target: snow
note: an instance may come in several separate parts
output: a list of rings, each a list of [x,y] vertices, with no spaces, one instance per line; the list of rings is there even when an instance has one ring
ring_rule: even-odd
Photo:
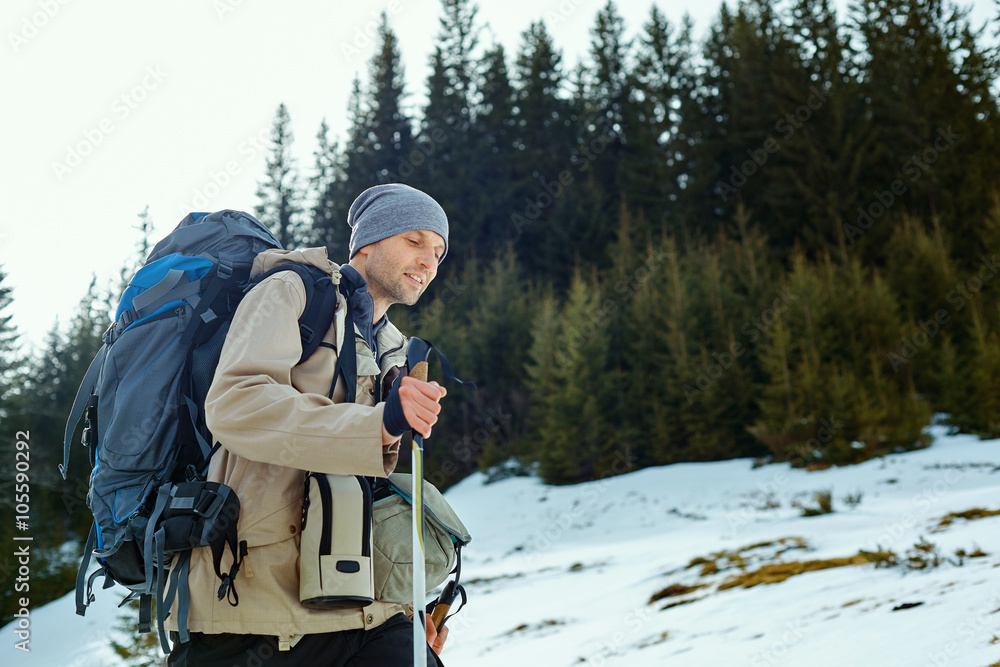
[[[1000,509],[1000,442],[946,434],[945,428],[934,426],[932,447],[851,466],[810,472],[779,464],[754,467],[751,460],[681,464],[647,469],[575,486],[553,487],[526,476],[485,484],[485,475],[472,475],[445,494],[474,536],[463,556],[463,579],[470,598],[468,606],[450,621],[450,637],[442,659],[450,666],[523,664],[567,666],[722,665],[776,666],[877,665],[986,667],[1000,658],[1000,516],[957,520],[942,530],[937,526],[944,515],[977,508]],[[0,664],[90,667],[126,665],[109,646],[112,638],[126,643],[135,609],[116,610],[118,591],[101,591],[85,619],[74,615],[73,594],[31,612],[31,654],[15,650],[12,625],[1,629]],[[716,590],[717,585],[740,572],[736,567],[703,578],[700,566],[688,568],[691,559],[783,539],[802,538],[808,551],[791,540],[743,551],[748,572],[768,562],[849,558],[863,551],[892,550],[902,557],[922,538],[936,545],[945,563],[922,570],[862,564],[804,573],[776,583]],[[810,506],[813,492],[832,489],[835,513],[805,518],[793,502]],[[649,602],[652,595],[672,584],[706,585],[690,594]],[[988,556],[957,561],[955,550],[973,551],[978,547]],[[861,493],[861,503],[851,509],[842,498]],[[695,600],[664,610],[664,606],[680,600]]]

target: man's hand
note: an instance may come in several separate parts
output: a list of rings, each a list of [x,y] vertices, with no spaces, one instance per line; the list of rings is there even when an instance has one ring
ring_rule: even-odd
[[[448,636],[449,629],[446,625],[439,633],[430,619],[425,613],[424,618],[426,622],[425,628],[426,632],[427,643],[431,647],[435,654],[440,655]],[[407,618],[413,619],[412,614],[407,614]]]
[[[433,623],[427,616],[426,631],[427,641],[436,655],[440,655],[445,643],[447,639],[449,629],[446,624],[439,634]]]
[[[437,422],[441,407],[439,402],[447,393],[446,389],[436,382],[424,382],[408,376],[400,377],[398,392],[399,399],[406,421],[412,429],[426,438],[430,437],[433,425]],[[389,444],[397,440],[398,436],[391,435],[383,424],[382,433],[383,444]]]

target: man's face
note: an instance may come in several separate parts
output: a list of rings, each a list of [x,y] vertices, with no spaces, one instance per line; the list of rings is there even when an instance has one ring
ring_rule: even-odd
[[[413,306],[436,275],[439,261],[445,250],[444,239],[437,233],[425,230],[415,230],[397,234],[365,247],[358,251],[367,254],[365,270],[369,291],[374,299]]]

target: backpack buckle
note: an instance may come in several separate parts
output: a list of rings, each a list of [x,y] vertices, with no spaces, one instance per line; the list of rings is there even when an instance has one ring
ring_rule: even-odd
[[[315,330],[308,326],[304,324],[300,324],[299,328],[302,342],[306,345],[309,345],[312,341],[315,334]]]
[[[200,493],[195,504],[193,505],[192,510],[195,515],[210,519],[216,513],[223,503],[223,498],[221,494],[214,490],[203,488]]]

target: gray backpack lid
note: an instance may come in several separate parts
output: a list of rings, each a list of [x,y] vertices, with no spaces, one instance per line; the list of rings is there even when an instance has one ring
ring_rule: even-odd
[[[258,253],[268,249],[281,248],[280,244],[267,228],[249,213],[228,209],[207,214],[201,213],[189,213],[172,232],[154,246],[146,260],[146,265],[173,253],[200,255],[208,254],[215,258],[222,256],[249,257],[251,261]]]

